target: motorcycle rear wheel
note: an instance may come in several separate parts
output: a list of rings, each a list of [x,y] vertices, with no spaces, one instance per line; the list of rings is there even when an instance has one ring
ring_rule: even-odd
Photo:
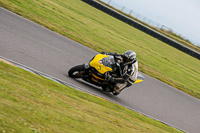
[[[84,69],[85,71],[84,65],[77,65],[79,66],[75,66],[71,68],[68,72],[68,75],[73,78],[82,78],[83,77]]]
[[[112,94],[116,96],[120,94],[121,93],[119,93],[115,91],[113,91]]]

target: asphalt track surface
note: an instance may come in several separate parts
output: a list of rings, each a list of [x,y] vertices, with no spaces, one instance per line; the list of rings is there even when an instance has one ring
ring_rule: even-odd
[[[97,52],[82,45],[76,42],[58,34],[43,27],[15,14],[0,7],[0,55],[7,58],[20,63],[37,70],[57,78],[79,87],[83,90],[96,94],[96,95],[107,99],[120,104],[124,106],[132,109],[143,114],[145,114],[149,117],[159,120],[174,127],[182,130],[186,132],[196,133],[200,133],[200,100],[197,99],[178,90],[147,75],[145,75],[145,81],[122,91],[120,95],[116,96],[103,92],[98,88],[70,78],[67,75],[68,70],[73,66],[80,64],[87,63]]]

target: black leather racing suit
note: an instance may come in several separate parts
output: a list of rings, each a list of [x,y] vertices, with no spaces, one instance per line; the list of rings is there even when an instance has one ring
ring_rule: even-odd
[[[114,57],[116,64],[116,68],[117,66],[116,70],[117,76],[113,76],[109,73],[111,72],[106,72],[105,75],[105,80],[109,81],[110,82],[118,83],[122,83],[122,84],[126,82],[128,82],[127,86],[126,87],[130,86],[132,84],[129,82],[135,82],[136,79],[134,79],[131,81],[130,81],[131,79],[131,75],[133,75],[135,69],[133,68],[133,64],[138,61],[133,62],[129,64],[124,63],[123,58],[123,54],[118,54],[114,52],[108,52],[110,53],[103,52],[100,54],[110,55],[114,56]]]

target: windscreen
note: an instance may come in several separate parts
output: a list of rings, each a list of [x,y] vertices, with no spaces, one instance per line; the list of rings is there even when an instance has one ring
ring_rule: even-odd
[[[113,56],[109,56],[102,59],[102,64],[107,67],[109,67],[113,69],[113,68],[115,65],[115,61]]]

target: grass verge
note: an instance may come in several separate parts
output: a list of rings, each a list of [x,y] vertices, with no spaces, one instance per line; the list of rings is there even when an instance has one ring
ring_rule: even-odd
[[[17,132],[21,133],[38,132],[46,133],[49,132],[62,133],[83,132],[87,133],[92,132],[114,132],[112,133],[121,132],[153,132],[151,133],[160,132],[181,132],[157,121],[151,119],[127,109],[121,106],[96,97],[86,93],[81,92],[37,75],[7,64],[0,61],[0,132],[4,133],[9,132]]]
[[[128,49],[136,51],[139,62],[139,70],[147,74],[163,81],[195,97],[200,98],[200,71],[199,67],[200,65],[200,61],[148,35],[116,19],[88,5],[80,0],[34,0],[30,0],[26,1],[22,0],[0,0],[0,5],[8,9],[33,21],[45,26],[50,29],[70,38],[79,42],[95,50],[100,51],[113,51],[117,52],[122,53]]]
[[[114,10],[115,10],[120,13],[131,18],[132,19],[140,23],[141,23],[146,26],[150,28],[155,30],[156,31],[161,33],[170,38],[171,38],[176,41],[194,50],[195,51],[200,52],[200,47],[193,44],[189,41],[190,40],[185,39],[179,35],[176,34],[171,31],[168,31],[161,28],[157,28],[146,23],[140,20],[129,14],[125,13],[124,12],[120,10],[115,8],[108,4],[103,2],[104,1],[98,0],[96,1],[101,2],[99,3],[103,4]]]

